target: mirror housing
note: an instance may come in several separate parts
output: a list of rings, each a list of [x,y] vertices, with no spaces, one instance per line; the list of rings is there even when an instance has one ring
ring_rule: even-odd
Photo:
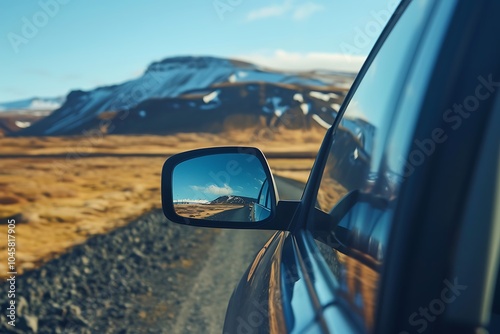
[[[189,151],[175,155],[166,160],[163,166],[161,188],[163,212],[168,219],[176,223],[204,227],[242,229],[288,230],[292,216],[298,206],[299,201],[285,201],[279,202],[275,182],[265,156],[259,149],[250,147],[216,147]]]

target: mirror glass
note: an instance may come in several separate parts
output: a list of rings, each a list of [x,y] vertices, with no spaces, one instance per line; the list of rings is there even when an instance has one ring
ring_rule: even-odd
[[[230,153],[226,154],[217,154],[198,157],[182,162],[174,168],[172,177],[174,210],[180,217],[231,222],[257,222],[262,221],[269,217],[273,209],[272,205],[273,201],[271,195],[272,187],[266,175],[264,167],[259,159],[253,155],[242,153]]]

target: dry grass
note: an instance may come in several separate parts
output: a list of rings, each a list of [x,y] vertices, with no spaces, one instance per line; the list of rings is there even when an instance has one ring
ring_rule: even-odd
[[[0,138],[0,171],[0,224],[5,224],[8,217],[16,217],[16,265],[19,273],[38,266],[45,261],[63,252],[71,246],[83,242],[91,235],[105,233],[128,222],[153,208],[161,208],[160,189],[161,170],[165,157],[178,152],[201,147],[234,144],[258,146],[266,152],[292,154],[296,152],[317,152],[323,134],[312,134],[302,131],[275,133],[272,141],[262,138],[244,142],[245,136],[256,135],[251,130],[217,136],[210,134],[181,134],[177,136],[113,136],[94,138],[92,145],[84,146],[85,142],[90,143],[89,138],[81,137],[5,138]],[[304,180],[313,163],[313,159],[270,159],[270,166],[276,174]],[[7,260],[6,241],[0,244],[0,276],[5,277]],[[116,155],[99,157],[85,157],[89,152]],[[0,229],[0,240],[6,240],[6,227]],[[157,156],[134,156],[134,154],[152,154]],[[56,155],[53,157],[40,157],[40,155]],[[20,157],[8,158],[9,154]]]
[[[164,158],[118,158],[114,157],[81,159],[72,163],[72,168],[61,175],[58,168],[59,159],[0,159],[0,196],[4,203],[0,207],[0,218],[4,224],[7,216],[16,216],[17,261],[19,272],[34,267],[42,260],[48,259],[75,244],[82,242],[90,235],[104,233],[125,223],[143,213],[160,206],[160,174]],[[0,273],[6,273],[6,243],[0,243]],[[0,238],[6,240],[5,229],[1,229]]]
[[[270,164],[272,171],[274,175],[278,175],[283,177],[305,183],[307,182],[311,169],[314,163],[314,159],[270,159]]]
[[[237,209],[245,207],[244,205],[232,204],[175,204],[174,207],[177,214],[182,217],[190,218],[194,218],[201,219],[208,218],[214,215],[225,211]]]
[[[97,131],[80,136],[64,137],[22,137],[18,138],[8,137],[0,138],[0,156],[11,155],[63,155],[69,160],[85,157],[91,154],[155,154],[168,156],[183,151],[200,147],[226,145],[246,145],[259,147],[266,152],[282,152],[286,153],[301,152],[317,152],[325,131],[279,130],[273,131],[267,128],[263,129],[244,129],[229,131],[221,135],[206,133],[183,133],[168,136],[146,135],[123,136],[119,135],[105,136]]]

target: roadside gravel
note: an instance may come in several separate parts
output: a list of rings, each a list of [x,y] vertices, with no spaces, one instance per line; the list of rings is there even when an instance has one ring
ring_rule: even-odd
[[[0,304],[3,310],[0,320],[0,333],[221,333],[227,304],[232,291],[256,253],[270,236],[271,232],[207,229],[178,225],[167,221],[162,212],[158,210],[144,215],[128,225],[105,235],[95,236],[63,255],[17,278],[16,296],[17,316],[16,328],[8,325],[5,310],[7,306],[7,283],[1,282]]]

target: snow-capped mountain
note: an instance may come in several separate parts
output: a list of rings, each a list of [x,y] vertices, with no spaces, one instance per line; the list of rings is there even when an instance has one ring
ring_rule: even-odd
[[[19,135],[56,135],[79,134],[86,129],[96,125],[100,119],[106,115],[134,111],[140,103],[158,99],[179,99],[183,101],[185,93],[208,89],[213,94],[219,94],[212,87],[225,84],[230,86],[243,83],[260,82],[272,83],[296,87],[324,87],[330,85],[311,75],[292,74],[260,69],[258,66],[244,62],[212,57],[195,57],[188,56],[169,58],[151,64],[141,77],[117,85],[102,87],[89,91],[73,91],[67,96],[64,104],[49,116],[36,123],[32,126],[17,133]],[[203,110],[211,106],[199,105]],[[211,99],[209,94],[205,99]]]

